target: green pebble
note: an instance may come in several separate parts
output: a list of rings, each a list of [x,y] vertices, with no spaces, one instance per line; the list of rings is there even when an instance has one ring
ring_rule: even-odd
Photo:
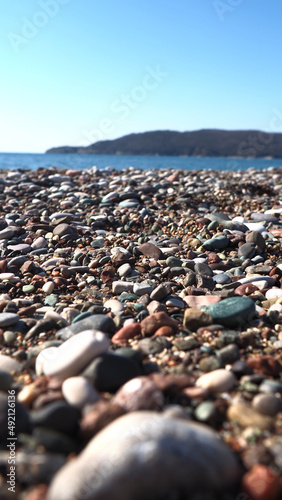
[[[204,402],[203,402],[198,405],[195,411],[195,416],[199,421],[203,422],[207,422],[216,417],[216,409],[213,403],[208,401]]]
[[[36,288],[32,285],[24,285],[22,288],[23,293],[27,293],[25,294],[32,293],[35,289]]]
[[[207,306],[201,309],[208,313],[213,317],[214,323],[222,324],[222,325],[230,327],[235,327],[239,326],[244,327],[246,323],[252,320],[255,314],[255,304],[250,298],[246,297],[242,297],[232,297],[225,299],[218,303]]]
[[[88,311],[84,312],[80,314],[79,314],[74,318],[72,322],[73,324],[88,317],[92,315],[94,313],[92,313]]]
[[[57,295],[53,294],[51,294],[45,298],[44,301],[44,305],[47,305],[52,307],[56,305],[59,299]]]

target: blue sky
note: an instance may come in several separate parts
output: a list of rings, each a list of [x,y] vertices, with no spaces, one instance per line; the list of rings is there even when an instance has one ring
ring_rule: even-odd
[[[275,0],[36,0],[0,0],[1,64],[0,93],[1,97],[0,118],[0,152],[44,152],[48,147],[64,145],[85,145],[101,140],[112,139],[133,132],[166,129],[185,131],[203,128],[254,129],[282,132],[282,97],[281,32],[282,3]]]

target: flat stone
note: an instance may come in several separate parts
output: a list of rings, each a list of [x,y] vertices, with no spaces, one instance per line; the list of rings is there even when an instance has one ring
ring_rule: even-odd
[[[224,369],[219,369],[206,373],[198,378],[196,382],[196,386],[199,386],[207,390],[211,393],[218,393],[231,391],[235,385],[236,381],[235,377],[232,372],[228,371]]]
[[[162,250],[155,245],[151,243],[145,243],[137,247],[140,252],[147,257],[149,257],[158,260],[162,258],[163,258],[163,254]]]
[[[208,240],[203,243],[203,247],[207,250],[222,250],[226,248],[228,246],[229,242],[228,238],[225,236],[219,236]]]
[[[83,376],[78,376],[74,377],[71,377],[65,380],[62,385],[62,393],[66,401],[72,406],[79,409],[83,408],[86,405],[95,403],[101,397],[95,389],[94,389],[92,384]]]
[[[111,339],[114,344],[121,345],[127,344],[129,339],[131,339],[137,336],[141,335],[141,328],[140,323],[132,323],[123,327],[119,330],[117,332]]]
[[[124,263],[126,264],[122,264],[117,270],[118,275],[121,277],[125,277],[130,275],[132,271],[132,268],[130,264],[128,263]]]
[[[212,324],[213,322],[213,317],[209,314],[205,312],[195,308],[189,308],[185,310],[183,324],[185,329],[186,328],[194,332],[195,331],[199,328],[203,326],[207,326]]]
[[[114,281],[112,284],[112,291],[114,295],[118,295],[124,292],[133,292],[134,283],[123,281]]]
[[[19,315],[14,313],[0,313],[0,328],[2,328],[16,324],[19,320]]]
[[[79,333],[67,340],[57,348],[55,346],[56,351],[52,351],[52,356],[46,356],[43,366],[43,371],[45,375],[58,378],[63,379],[80,374],[85,367],[97,356],[106,351],[109,346],[110,342],[106,335],[101,332],[93,330],[88,330]],[[44,349],[39,355],[44,360]]]
[[[74,335],[86,330],[97,330],[106,333],[111,336],[115,333],[116,329],[115,323],[111,317],[103,314],[94,314],[76,322],[71,325],[64,328],[60,330],[56,333],[56,337],[61,339],[66,340]]]
[[[90,499],[100,500],[104,499],[111,500],[154,499],[157,491],[160,499],[180,492],[185,499],[200,495],[205,499],[212,492],[217,492],[216,498],[223,496],[226,490],[232,491],[240,475],[239,465],[234,455],[209,427],[179,418],[172,418],[153,412],[134,412],[119,418],[109,425],[90,441],[88,445],[77,458],[71,461],[58,472],[49,489],[47,500],[76,500],[81,490]]]
[[[255,304],[250,298],[237,296],[229,298],[223,300],[217,304],[213,304],[204,308],[204,310],[212,316],[214,322],[227,326],[233,327],[240,326],[244,326],[247,322],[251,321],[255,314]]]
[[[148,284],[142,283],[134,283],[133,289],[133,293],[139,296],[145,295],[146,294],[150,295],[152,293],[153,287]]]
[[[153,300],[160,301],[164,299],[171,293],[171,289],[170,285],[166,284],[160,284],[152,291],[150,295],[150,298],[153,302]]]
[[[123,304],[119,301],[115,299],[109,299],[104,303],[104,307],[107,309],[110,309],[112,313],[116,315],[121,314],[124,310],[124,304]]]
[[[258,247],[262,253],[263,252],[264,252],[266,248],[266,245],[265,240],[261,233],[256,231],[252,231],[246,234],[246,243],[254,243],[256,247]]]
[[[247,258],[251,259],[255,254],[256,253],[255,244],[251,242],[252,243],[246,243],[240,246],[238,250],[238,256],[241,257]]]
[[[74,228],[68,224],[64,223],[61,223],[54,227],[53,232],[54,235],[59,235],[57,236],[61,237],[65,235],[71,234],[74,232]]]
[[[194,308],[200,309],[201,307],[206,306],[217,303],[221,301],[221,297],[214,295],[201,295],[195,296],[191,295],[187,295],[183,297],[183,299],[189,307]]]

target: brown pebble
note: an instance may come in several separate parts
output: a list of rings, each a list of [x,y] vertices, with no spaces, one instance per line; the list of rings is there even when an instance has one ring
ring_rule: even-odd
[[[258,287],[252,284],[243,284],[236,288],[234,294],[242,296],[249,295],[259,290]]]
[[[39,484],[34,487],[24,496],[24,500],[46,500],[47,498],[48,486],[45,484]]]
[[[131,339],[140,335],[141,335],[141,327],[139,323],[133,323],[128,325],[127,325],[120,329],[111,339],[114,344],[121,345],[127,344],[129,339]]]
[[[112,403],[104,400],[100,400],[87,408],[80,422],[80,434],[83,439],[89,440],[96,434],[105,427],[117,418],[124,414],[125,410],[118,405]]]
[[[164,326],[160,328],[154,333],[154,337],[161,336],[165,336],[169,337],[173,336],[174,332],[173,328],[169,326]]]
[[[164,404],[164,397],[162,391],[160,390],[155,382],[144,376],[140,376],[132,379],[122,386],[118,391],[112,400],[112,403],[120,406],[127,411],[150,410],[160,410]]]
[[[250,368],[259,372],[260,373],[270,376],[278,377],[282,371],[282,366],[280,362],[276,359],[274,357],[265,355],[266,356],[263,356],[253,357],[247,360],[247,363]]]
[[[178,327],[178,323],[164,312],[158,312],[153,314],[152,314],[147,317],[143,320],[141,322],[141,332],[143,336],[152,336],[160,327],[164,326],[168,326],[172,328],[175,333]]]
[[[189,329],[187,330],[195,331],[199,328],[203,326],[207,326],[213,323],[213,319],[211,315],[203,311],[199,310],[195,308],[190,308],[185,310],[183,325],[185,326],[183,327]]]
[[[273,424],[273,419],[268,416],[262,415],[253,409],[250,405],[244,403],[235,403],[230,406],[227,413],[228,419],[237,423],[239,426],[244,428],[249,427],[256,427],[262,430],[268,430],[272,428]]]

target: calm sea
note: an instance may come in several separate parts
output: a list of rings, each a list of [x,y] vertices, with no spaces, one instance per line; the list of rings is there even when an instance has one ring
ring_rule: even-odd
[[[270,167],[282,167],[282,159],[245,159],[229,158],[199,157],[182,157],[160,156],[109,155],[73,154],[40,154],[18,153],[0,153],[0,169],[29,169],[34,170],[40,167],[48,168],[52,166],[59,168],[63,168],[83,170],[95,166],[102,170],[106,167],[111,167],[117,170],[132,167],[143,170],[154,169],[167,169],[198,170],[202,169],[223,170],[246,170],[251,168],[258,169],[266,169]]]

